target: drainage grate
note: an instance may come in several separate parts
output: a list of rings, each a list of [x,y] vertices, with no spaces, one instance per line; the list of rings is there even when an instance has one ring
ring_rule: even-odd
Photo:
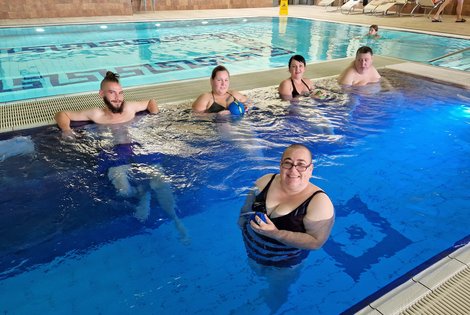
[[[85,94],[70,95],[59,97],[45,99],[17,102],[10,104],[0,105],[0,133],[3,132],[32,128],[41,126],[55,124],[54,115],[61,110],[68,110],[77,111],[102,106],[103,102],[96,92],[95,93]],[[155,98],[155,88],[147,87],[136,89],[129,89],[125,91],[127,100],[139,100]]]
[[[95,91],[95,93],[89,93],[70,95],[44,99],[23,101],[4,104],[0,104],[0,133],[48,125],[55,124],[54,117],[55,113],[62,110],[69,110],[76,111],[104,105],[102,100]],[[163,103],[177,102],[195,98],[203,91],[208,90],[208,84],[206,79],[202,80],[198,80],[186,81],[161,85],[147,86],[132,88],[125,88],[125,100],[141,100],[156,99],[159,106],[164,107]]]
[[[457,315],[470,314],[470,267],[466,267],[466,268],[454,275],[437,288],[432,291],[428,294],[424,296],[404,311],[399,314],[405,315],[428,314],[432,315],[437,314],[449,315],[453,314]]]
[[[54,118],[55,113],[62,110],[80,110],[103,105],[102,104],[102,100],[94,94],[80,95],[31,101],[17,102],[12,104],[0,105],[0,132],[5,132],[42,126],[55,123]]]

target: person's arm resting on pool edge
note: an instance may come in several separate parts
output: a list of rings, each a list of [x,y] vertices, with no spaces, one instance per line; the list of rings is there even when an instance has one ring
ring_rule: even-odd
[[[54,118],[58,126],[61,130],[64,137],[74,137],[74,133],[70,125],[72,121],[93,121],[93,116],[96,115],[97,108],[81,111],[61,111],[57,113]]]
[[[260,229],[257,229],[256,223],[251,223],[252,226],[256,231],[258,233],[274,239],[286,245],[302,249],[313,250],[321,248],[328,238],[330,234],[334,221],[334,208],[329,198],[326,194],[319,194],[311,201],[308,207],[307,212],[303,220],[306,231],[305,233],[299,232],[295,232],[284,230],[278,230],[267,215],[266,218],[268,223],[258,222]]]
[[[135,113],[145,111],[145,110],[149,112],[151,114],[155,114],[159,113],[159,109],[157,103],[154,99],[151,99],[147,101],[132,101],[126,102],[126,106],[131,106],[135,111]]]

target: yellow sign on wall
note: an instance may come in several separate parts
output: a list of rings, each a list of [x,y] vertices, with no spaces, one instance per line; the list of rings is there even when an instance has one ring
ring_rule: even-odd
[[[288,14],[288,0],[280,0],[280,6],[279,15],[283,15],[287,16]]]

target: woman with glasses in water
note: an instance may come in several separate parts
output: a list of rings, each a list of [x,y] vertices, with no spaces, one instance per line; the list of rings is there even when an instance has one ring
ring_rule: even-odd
[[[334,208],[328,196],[318,187],[310,183],[313,168],[311,151],[303,145],[295,144],[288,147],[283,153],[280,164],[280,174],[268,174],[258,179],[254,188],[249,194],[241,211],[239,221],[248,257],[248,263],[253,271],[268,283],[268,287],[260,291],[260,295],[253,303],[264,301],[272,313],[276,313],[287,300],[289,295],[289,287],[300,275],[302,267],[301,262],[308,256],[309,251],[321,248],[329,237],[334,221]]]
[[[257,180],[255,187],[248,197],[242,209],[239,221],[247,251],[248,256],[261,265],[281,267],[290,267],[298,264],[308,255],[309,251],[321,248],[328,238],[334,222],[334,208],[331,201],[324,191],[310,182],[313,170],[312,156],[310,151],[306,146],[299,144],[290,145],[284,152],[280,164],[280,174],[267,174]]]

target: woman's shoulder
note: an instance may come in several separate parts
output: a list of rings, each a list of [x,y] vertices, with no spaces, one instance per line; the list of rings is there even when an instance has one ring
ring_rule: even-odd
[[[276,175],[277,174],[271,173],[270,173],[262,176],[256,180],[256,186],[261,190],[265,187],[272,178],[272,177]]]
[[[212,93],[210,90],[209,92],[205,92],[199,95],[198,98],[199,99],[205,99],[212,98]]]
[[[240,91],[236,90],[229,90],[228,93],[234,95],[243,95]]]
[[[334,207],[329,197],[325,191],[319,187],[312,184],[312,190],[311,195],[313,195],[313,199],[309,203],[308,209],[313,211],[309,211],[310,215],[308,216],[312,219],[319,220],[323,220],[331,218],[334,214]]]
[[[209,103],[212,98],[212,93],[210,92],[205,92],[197,97],[197,99],[193,102],[192,106],[193,110],[203,111],[207,108]]]
[[[239,91],[235,90],[231,90],[227,92],[230,94],[236,99],[241,102],[246,102],[248,100],[247,96],[243,94]]]
[[[306,83],[310,85],[313,85],[313,81],[311,79],[307,78],[306,79],[305,77],[301,79]]]
[[[288,78],[282,81],[281,82],[278,87],[278,91],[280,94],[281,98],[283,98],[283,95],[287,95],[286,96],[290,95],[293,88],[293,86],[291,82],[291,78]]]
[[[285,86],[286,84],[290,84],[291,86],[291,78],[289,78],[291,77],[287,78],[281,81],[282,82],[278,85],[281,87],[281,86]]]

